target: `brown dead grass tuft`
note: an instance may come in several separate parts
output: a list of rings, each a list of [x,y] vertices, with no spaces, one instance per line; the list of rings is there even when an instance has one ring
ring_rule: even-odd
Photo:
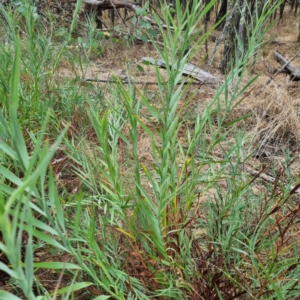
[[[250,96],[245,99],[242,104],[232,113],[238,117],[250,112],[253,114],[239,125],[245,127],[248,133],[255,135],[255,140],[258,150],[258,156],[268,157],[282,155],[288,146],[293,151],[299,151],[300,133],[299,112],[300,98],[292,95],[290,93],[289,83],[283,77],[279,82],[278,78],[276,83],[272,82],[269,86],[265,87],[261,93],[257,96],[257,89],[253,90]],[[264,76],[256,83],[260,86],[262,86],[267,78]]]

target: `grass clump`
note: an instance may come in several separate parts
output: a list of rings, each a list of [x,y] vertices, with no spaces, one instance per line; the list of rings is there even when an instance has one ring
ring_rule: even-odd
[[[149,36],[155,49],[166,62],[167,79],[155,68],[158,88],[150,100],[149,92],[129,82],[126,86],[117,76],[115,85],[104,89],[100,84],[82,83],[78,78],[59,80],[58,68],[70,52],[80,4],[80,0],[76,7],[72,24],[65,43],[59,45],[51,34],[42,36],[31,5],[27,1],[20,20],[26,20],[24,29],[27,35],[20,39],[16,33],[16,25],[9,14],[18,13],[1,8],[11,39],[13,53],[5,52],[5,61],[1,63],[0,79],[3,111],[0,116],[2,128],[0,143],[1,152],[0,239],[1,258],[0,269],[7,285],[0,292],[1,299],[57,299],[72,299],[76,297],[83,299],[259,299],[295,299],[299,293],[299,237],[297,223],[299,207],[296,197],[298,186],[291,186],[290,155],[286,155],[286,167],[281,170],[273,170],[274,182],[270,184],[261,181],[259,173],[253,178],[244,171],[251,160],[251,150],[246,133],[237,131],[237,123],[244,118],[232,119],[231,114],[255,79],[246,80],[241,70],[256,52],[257,36],[249,39],[249,46],[242,59],[236,61],[231,71],[206,107],[194,102],[197,91],[190,92],[191,86],[183,84],[182,67],[192,59],[194,49],[200,48],[207,37],[195,34],[213,2],[205,7],[195,0],[183,13],[177,0],[174,10],[163,10],[167,29],[160,25],[158,30],[162,37],[162,42],[158,43],[155,35]],[[84,60],[74,54],[72,65],[86,71],[92,62],[84,48]],[[195,105],[197,112],[187,113],[189,105]],[[38,56],[45,52],[47,56],[39,63]],[[32,53],[25,57],[21,53]],[[46,281],[53,283],[47,287]]]

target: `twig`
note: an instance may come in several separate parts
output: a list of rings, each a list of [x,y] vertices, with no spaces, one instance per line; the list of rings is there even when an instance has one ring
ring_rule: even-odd
[[[127,27],[126,23],[125,22],[121,16],[119,12],[116,8],[113,2],[114,1],[110,1],[110,2],[114,8],[113,7],[114,11],[116,11],[124,26]]]
[[[66,263],[65,261],[61,272],[56,285],[55,288],[53,295],[53,300],[56,300],[57,293],[63,277],[66,264]]]

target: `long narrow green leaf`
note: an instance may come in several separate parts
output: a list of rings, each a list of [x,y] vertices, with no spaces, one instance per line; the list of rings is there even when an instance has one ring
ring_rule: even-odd
[[[77,265],[73,264],[74,263],[60,262],[37,262],[39,263],[35,263],[32,265],[36,268],[49,269],[66,269],[81,270],[82,268]]]
[[[56,248],[63,250],[67,252],[69,252],[70,251],[63,246],[57,241],[53,238],[37,230],[33,230],[33,236],[34,236],[39,239],[45,242],[50,245],[54,246]]]
[[[55,229],[41,221],[36,219],[32,217],[32,224],[35,228],[39,228],[40,229],[44,232],[50,233],[52,235],[59,236],[58,232]],[[24,228],[26,231],[29,230],[29,226],[28,225],[24,225]]]
[[[2,290],[0,290],[0,300],[22,300],[22,299],[6,291]]]
[[[29,164],[29,160],[26,147],[18,122],[17,113],[19,98],[19,84],[20,62],[20,41],[18,36],[15,43],[15,56],[12,74],[11,90],[9,110],[10,112],[10,119],[12,134],[12,140],[16,153],[24,171],[26,170]]]
[[[61,295],[68,292],[74,292],[88,287],[89,286],[93,285],[93,283],[89,282],[79,282],[81,283],[76,283],[66,287],[59,289],[57,292],[58,295]],[[52,293],[51,295],[53,295]]]
[[[65,226],[64,215],[63,217],[63,212],[59,198],[56,186],[55,185],[53,175],[51,171],[49,173],[49,186],[48,184],[49,192],[49,197],[51,202],[55,205],[56,217],[57,220],[63,231],[67,230],[66,229]]]
[[[25,271],[26,281],[28,285],[28,290],[27,294],[29,295],[30,292],[32,288],[34,276],[33,265],[33,244],[32,235],[33,227],[32,216],[31,212],[32,211],[28,212],[29,218],[27,218],[27,227],[28,227],[27,231],[28,235],[28,239],[26,247],[25,260]],[[24,207],[29,208],[28,202],[26,206]],[[29,201],[29,199],[26,200]],[[28,208],[27,211],[29,210]]]
[[[16,152],[2,140],[1,139],[0,137],[0,149],[1,149],[14,160],[18,159],[17,158]]]
[[[27,187],[31,186],[35,181],[45,170],[48,164],[52,158],[58,146],[62,140],[67,128],[65,128],[59,136],[54,145],[53,145],[51,150],[47,152],[47,154],[44,158],[39,164],[33,174],[28,177],[18,189],[16,189],[9,199],[6,204],[6,208],[10,208],[11,206],[18,197],[25,191]]]
[[[19,177],[14,174],[9,170],[3,166],[1,164],[0,166],[0,174],[13,183],[18,186],[21,186],[23,182],[22,181]]]
[[[20,279],[16,272],[15,271],[11,269],[6,265],[2,262],[0,262],[0,270],[4,271],[6,273],[12,278],[16,279]]]

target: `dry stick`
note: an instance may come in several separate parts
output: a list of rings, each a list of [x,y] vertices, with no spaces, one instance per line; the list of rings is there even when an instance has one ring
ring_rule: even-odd
[[[206,14],[204,17],[204,19],[205,25],[204,23],[205,37],[207,34],[207,28],[208,18]],[[209,39],[205,38],[205,53],[207,59],[208,56],[208,40]]]
[[[257,97],[270,82],[275,79],[275,77],[285,69],[289,64],[290,63],[300,54],[300,49],[289,61],[278,70],[277,71],[273,76],[271,76],[261,89],[260,89],[254,97]]]
[[[253,175],[258,175],[258,176],[266,181],[273,183],[274,183],[276,179],[275,178],[271,176],[266,174],[267,173],[262,173],[259,171],[254,170],[249,167],[246,166],[244,167],[247,172]],[[298,190],[295,190],[295,193],[300,194],[300,188],[296,189]],[[294,188],[294,186],[291,186],[291,190],[293,190]]]
[[[220,43],[223,38],[224,35],[227,30],[229,23],[233,16],[233,15],[238,7],[240,3],[241,0],[238,0],[235,4],[229,15],[226,18],[226,22],[222,31],[217,41],[215,46],[208,63],[206,68],[205,71],[209,71],[211,65],[217,50]]]
[[[61,272],[56,285],[55,288],[53,295],[53,300],[56,300],[57,293],[63,277],[66,264],[66,263],[65,261]]]
[[[158,85],[158,83],[157,82],[139,81],[125,80],[121,80],[122,83],[127,84],[141,84],[154,85]],[[96,79],[92,78],[88,78],[83,80],[86,82],[92,82],[109,83],[118,83],[119,81],[114,80]],[[179,82],[177,85],[181,84],[186,85],[190,84],[191,85],[199,85],[204,84],[201,82]]]
[[[110,1],[110,2],[114,8],[114,11],[116,11],[124,26],[127,27],[127,24],[126,26],[125,22],[121,16],[119,12],[116,8],[113,2],[114,1]]]

